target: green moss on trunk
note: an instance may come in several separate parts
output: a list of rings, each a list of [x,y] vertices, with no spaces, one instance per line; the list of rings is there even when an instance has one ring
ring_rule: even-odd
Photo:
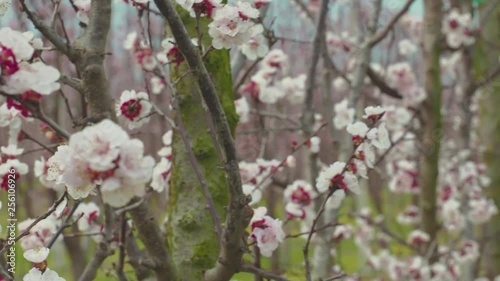
[[[215,265],[218,254],[218,241],[213,222],[209,212],[202,188],[189,161],[183,141],[178,134],[174,134],[173,145],[173,166],[170,190],[169,219],[167,236],[173,259],[179,273],[180,280],[201,280],[202,272]],[[228,201],[228,195],[224,171],[220,168],[222,164],[219,158],[209,131],[208,117],[203,107],[203,102],[194,75],[186,75],[177,86],[181,115],[195,155],[205,177],[217,211],[223,222],[225,215],[225,207]],[[229,54],[227,50],[213,50],[205,58],[206,65],[216,85],[221,102],[228,118],[229,123],[233,131],[238,120],[234,107]],[[192,37],[196,37],[196,19],[189,17],[185,11],[178,9],[185,24]],[[184,74],[189,67],[185,63],[177,67],[172,67],[173,81]],[[200,24],[200,29],[203,34],[205,47],[211,45],[210,38],[206,32],[208,21],[203,19]]]
[[[488,165],[489,175],[491,179],[491,183],[485,191],[494,201],[497,206],[500,206],[500,116],[497,111],[500,106],[500,78],[498,78],[488,86],[481,90],[483,94],[481,101],[480,116],[481,120],[480,125],[480,133],[481,139],[485,141],[484,161]],[[500,274],[500,215],[496,215],[488,225],[489,234],[486,236],[491,237],[486,246],[486,257],[482,260],[486,267],[488,277],[493,278]],[[490,52],[489,46],[481,41],[476,53],[476,68],[479,68],[477,73],[482,73],[484,78],[487,69],[492,69],[498,65],[498,52]],[[489,38],[494,45],[500,44],[500,29],[497,28],[500,21],[500,7],[498,4],[491,13],[489,20],[483,29],[483,33],[484,38]]]

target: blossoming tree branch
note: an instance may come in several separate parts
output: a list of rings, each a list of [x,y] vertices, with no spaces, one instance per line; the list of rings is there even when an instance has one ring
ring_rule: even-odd
[[[2,237],[0,241],[0,280],[110,280],[219,281],[242,280],[370,280],[455,281],[500,280],[500,236],[499,120],[497,115],[500,70],[498,30],[499,1],[413,0],[387,2],[380,0],[100,0],[0,1],[0,213]]]

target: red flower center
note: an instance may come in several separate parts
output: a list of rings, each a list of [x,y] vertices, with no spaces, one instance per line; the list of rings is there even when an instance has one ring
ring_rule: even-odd
[[[293,192],[291,196],[292,201],[298,204],[305,206],[309,205],[311,202],[311,198],[310,194],[306,191],[305,191],[303,187],[300,187],[294,191]]]
[[[138,117],[141,111],[142,107],[141,103],[136,99],[131,99],[126,102],[122,104],[120,108],[121,112],[125,117],[131,121],[132,121],[137,117]]]
[[[330,181],[331,183],[330,188],[334,188],[336,184],[337,185],[341,188],[345,190],[347,190],[347,186],[344,181],[344,176],[342,175],[336,174]]]
[[[2,45],[0,45],[0,66],[3,75],[11,75],[18,71],[19,69],[16,58],[12,50]]]
[[[451,19],[450,21],[449,19],[449,23],[448,21],[450,29],[454,30],[458,28],[459,26],[459,24],[457,20],[455,19]]]
[[[89,226],[94,220],[95,219],[98,217],[98,212],[97,210],[92,212],[89,214],[88,221]]]
[[[268,228],[268,225],[265,224],[265,220],[263,217],[263,219],[253,222],[251,225],[252,230],[256,228],[259,228],[264,229]]]
[[[11,173],[5,173],[2,178],[2,182],[0,186],[0,189],[5,189],[3,190],[8,191],[9,187],[9,179],[12,180],[12,175]],[[15,181],[18,181],[20,174],[16,172],[15,171],[14,176]],[[16,185],[12,185],[12,181],[11,182],[11,186],[15,186]],[[11,169],[13,168],[12,166]]]
[[[167,51],[167,56],[171,62],[177,66],[178,66],[184,61],[184,57],[183,56],[177,47],[172,47],[168,53]]]
[[[193,9],[197,15],[201,15],[204,14],[209,18],[211,18],[214,10],[216,7],[208,0],[203,0],[202,2],[193,4]]]

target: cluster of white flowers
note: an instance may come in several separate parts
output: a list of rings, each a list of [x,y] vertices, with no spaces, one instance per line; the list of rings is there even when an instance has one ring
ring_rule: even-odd
[[[412,205],[410,205],[406,207],[406,209],[397,216],[397,222],[404,225],[417,225],[420,221],[420,211],[419,207]]]
[[[260,207],[254,210],[254,214],[250,222],[251,230],[250,238],[256,242],[262,256],[269,257],[271,256],[273,251],[277,249],[279,243],[283,242],[285,235],[282,229],[282,222],[278,219],[274,219],[266,215],[268,209],[264,207]]]
[[[468,160],[470,153],[468,150],[447,152],[445,148],[444,153],[454,153],[454,156],[450,157],[445,161],[442,161],[440,167],[440,176],[438,184],[439,195],[440,213],[446,230],[450,232],[455,232],[463,230],[468,222],[473,225],[477,225],[484,224],[490,221],[492,217],[498,214],[498,208],[493,200],[487,198],[483,191],[483,187],[488,186],[490,182],[490,178],[485,175],[486,171],[486,166],[482,163]]]
[[[58,227],[61,225],[61,221],[56,214],[53,214],[44,219],[40,221],[30,230],[28,235],[24,236],[20,241],[20,245],[24,251],[41,248],[47,246],[50,241],[52,237],[57,231]],[[28,219],[23,221],[18,224],[18,228],[19,232],[24,232],[36,219]],[[60,206],[65,207],[65,203]]]
[[[378,217],[372,218],[368,209],[362,209],[359,214],[354,227],[347,225],[337,226],[333,237],[334,241],[351,238],[351,233],[354,234],[354,240],[362,253],[368,259],[368,264],[373,270],[385,272],[389,280],[397,281],[400,280],[411,280],[416,281],[427,280],[431,281],[450,280],[458,280],[462,269],[466,264],[470,264],[476,261],[479,256],[479,248],[477,242],[469,240],[462,241],[454,250],[447,247],[439,246],[437,250],[439,257],[437,261],[430,265],[423,256],[413,255],[406,258],[402,258],[391,254],[388,249],[379,250],[378,254],[371,249],[370,244],[375,242],[377,245],[390,243],[391,238],[386,235],[378,228],[373,225],[383,222],[383,218]],[[430,242],[430,236],[426,233],[417,229],[408,234],[408,244],[417,248]]]
[[[256,186],[252,184],[243,184],[242,186],[242,190],[245,195],[250,196],[251,196],[251,200],[249,204],[251,206],[253,206],[259,203],[262,199],[262,193],[261,189]]]
[[[174,38],[170,37],[169,37],[162,40],[161,45],[163,49],[163,51],[157,54],[156,57],[160,63],[165,64],[169,63],[178,66],[185,60],[176,43]],[[198,46],[198,39],[194,38],[190,41],[194,44],[192,45]]]
[[[221,0],[176,0],[177,4],[178,4],[185,9],[189,11],[191,16],[193,17],[200,16],[205,16],[209,18],[211,18],[214,13],[214,11],[222,6],[221,4]]]
[[[355,42],[355,38],[351,36],[346,32],[344,32],[340,35],[337,35],[331,32],[327,32],[326,37],[326,41],[328,49],[332,54],[343,53],[349,53],[354,50]]]
[[[263,25],[257,24],[250,28],[250,38],[247,43],[243,44],[239,48],[249,61],[250,60],[254,61],[258,58],[262,58],[269,52],[268,39],[263,35],[264,29]]]
[[[51,169],[49,173],[49,169],[57,168],[58,163],[57,159],[52,157],[49,162],[43,157],[39,160],[35,160],[34,167],[34,174],[44,186],[56,190],[54,191],[62,192],[65,190],[65,186],[60,180],[56,180],[59,174],[51,172],[53,171]]]
[[[140,128],[145,124],[149,122],[152,106],[149,100],[148,94],[144,92],[137,92],[133,90],[129,91],[127,90],[122,92],[119,103],[116,106],[117,117],[122,117],[125,121],[127,126],[130,130]]]
[[[137,32],[130,32],[127,36],[123,46],[127,50],[131,51],[134,56],[137,63],[144,69],[148,71],[154,70],[157,65],[157,62],[153,55],[152,51],[149,45],[144,41],[139,39]]]
[[[453,48],[457,48],[461,46],[469,46],[475,43],[475,37],[474,32],[473,21],[470,13],[463,13],[462,15],[458,9],[453,9],[444,17],[442,25],[442,31],[446,36],[446,40],[449,46]]]
[[[354,121],[354,116],[355,112],[354,108],[349,108],[348,105],[348,101],[349,100],[345,99],[340,102],[334,105],[334,113],[335,115],[333,119],[333,123],[336,129],[340,130],[345,128],[346,127]]]
[[[383,150],[388,149],[391,144],[388,132],[383,121],[376,127],[369,128],[364,122],[359,121],[354,123],[350,123],[353,114],[347,106],[347,101],[345,100],[337,105],[335,109],[337,113],[333,120],[334,124],[337,128],[347,126],[346,130],[352,136],[352,140],[355,146],[354,157],[347,163],[338,161],[321,171],[316,181],[316,187],[319,192],[325,192],[330,190],[334,190],[329,202],[330,207],[334,208],[338,208],[346,195],[346,191],[350,191],[354,193],[359,193],[359,188],[357,176],[368,178],[367,172],[368,168],[373,168],[375,160],[375,156],[374,147]],[[365,114],[363,118],[369,120],[374,124],[383,118],[386,110],[379,106],[376,107],[370,106],[365,109]]]
[[[400,54],[405,56],[409,56],[416,52],[417,50],[417,46],[411,42],[412,41],[408,39],[404,39],[398,42],[398,50]]]
[[[89,202],[87,203],[81,203],[76,210],[74,214],[75,217],[80,218],[77,222],[78,230],[82,233],[92,233],[91,237],[97,242],[101,241],[103,236],[98,233],[102,233],[104,226],[99,223],[98,220],[100,214],[100,210],[98,206],[93,202]]]
[[[254,23],[259,15],[259,8],[269,3],[271,0],[248,1],[250,0],[239,1],[227,4],[223,4],[221,0],[176,0],[177,4],[189,12],[191,17],[206,17],[213,20],[208,25],[209,29],[208,32],[212,40],[212,46],[217,49],[230,48],[237,46],[248,59],[255,60],[266,55],[269,50],[268,43],[264,35],[264,25]],[[172,52],[171,57],[178,57],[176,53]]]
[[[498,209],[494,201],[490,199],[489,200],[485,198],[478,199],[474,199],[469,202],[469,207],[468,218],[471,223],[476,225],[483,224],[490,221],[492,217],[498,214]]]
[[[255,162],[249,163],[243,161],[239,163],[239,168],[242,181],[245,184],[249,184],[263,188],[267,187],[272,181],[270,175],[282,170],[282,167],[279,167],[280,161],[276,160],[267,160],[260,158]]]
[[[252,97],[262,103],[267,104],[274,104],[285,97],[291,104],[298,104],[303,102],[305,95],[305,84],[307,78],[305,74],[301,74],[294,77],[287,75],[289,62],[288,56],[280,49],[273,49],[263,59],[259,70],[251,77],[250,82],[245,85],[242,89],[243,94]]]
[[[389,190],[395,193],[418,193],[419,187],[417,179],[418,175],[418,170],[417,163],[413,161],[404,160],[400,160],[396,162],[393,162],[391,166],[392,174],[393,175],[389,183]]]
[[[122,1],[128,4],[130,3],[132,6],[137,8],[140,9],[144,8],[151,0],[124,0]],[[114,1],[118,1],[120,0],[116,0]]]
[[[414,106],[419,104],[425,99],[426,95],[425,90],[417,84],[416,76],[412,69],[411,65],[407,62],[398,62],[400,63],[391,64],[387,69],[387,80],[389,85],[397,90],[403,97],[403,101],[406,105],[410,106]]]
[[[47,65],[38,59],[31,60],[35,54],[35,49],[42,48],[42,40],[33,38],[33,33],[29,32],[22,33],[7,27],[0,28],[0,76],[3,81],[0,90],[8,94],[23,94],[29,91],[33,91],[41,95],[48,95],[61,87],[58,81],[60,77],[60,73],[56,68]]]
[[[209,24],[209,28],[208,33],[213,39],[212,43],[213,47],[217,49],[230,48],[234,46],[239,46],[246,43],[251,39],[252,33],[252,27],[255,25],[252,19],[256,19],[259,15],[259,11],[253,7],[247,2],[239,2],[235,5],[231,5],[229,4],[225,5],[219,9],[216,9],[213,17],[213,21]]]
[[[316,136],[314,136],[310,138],[306,141],[306,146],[309,148],[311,153],[315,154],[319,153],[320,149],[320,145],[321,141],[320,137]]]
[[[335,162],[321,172],[316,180],[316,187],[319,192],[323,193],[331,189],[335,189],[335,190],[331,197],[332,199],[331,204],[333,208],[338,208],[345,197],[346,191],[350,191],[354,193],[359,193],[359,186],[357,177],[351,171],[347,171],[346,162]]]
[[[11,170],[14,169],[15,180],[18,181],[20,176],[28,173],[29,169],[27,164],[23,163],[16,158],[25,150],[17,147],[17,142],[6,147],[2,146],[0,153],[0,189],[8,190],[9,179],[9,175],[12,175]]]
[[[166,83],[162,78],[156,76],[152,76],[150,79],[151,92],[157,95],[161,93],[165,87]]]
[[[23,277],[23,281],[65,281],[65,279],[59,276],[56,272],[52,270],[47,267],[47,259],[51,249],[44,247],[39,247],[28,250],[24,252],[23,257],[30,262],[34,264],[32,269]]]
[[[428,243],[430,240],[430,236],[426,233],[422,231],[417,229],[418,230],[414,230],[408,235],[408,239],[407,240],[409,244],[415,246],[419,246]]]
[[[162,140],[164,147],[157,153],[161,158],[160,162],[157,163],[153,170],[152,175],[151,187],[157,192],[161,192],[166,189],[168,190],[171,173],[172,165],[172,142],[173,132],[174,131],[170,130],[163,135]]]
[[[316,199],[317,195],[312,186],[307,182],[303,180],[295,180],[292,184],[288,185],[284,192],[284,196],[286,204],[285,210],[289,218],[301,219],[312,218],[314,214],[314,199]]]
[[[249,121],[250,105],[246,97],[242,97],[239,99],[234,101],[235,105],[236,113],[238,114],[240,123],[246,123]]]
[[[47,161],[52,163],[48,170],[50,177],[55,179],[56,184],[62,183],[66,185],[68,193],[74,199],[86,198],[98,185],[102,195],[103,201],[114,207],[123,207],[135,196],[140,197],[144,195],[146,183],[150,180],[154,162],[152,157],[143,155],[144,149],[143,143],[137,139],[130,139],[126,132],[118,125],[106,119],[71,136],[68,145],[59,146],[57,152]]]

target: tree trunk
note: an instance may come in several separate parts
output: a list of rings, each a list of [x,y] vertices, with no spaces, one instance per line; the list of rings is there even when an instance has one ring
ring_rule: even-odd
[[[425,11],[424,24],[425,22],[424,45],[425,89],[427,96],[422,105],[421,110],[422,132],[420,141],[422,146],[420,153],[420,199],[419,201],[422,214],[421,228],[425,232],[429,234],[431,241],[435,240],[438,226],[436,218],[436,210],[437,200],[436,191],[439,172],[438,164],[442,131],[441,110],[441,93],[442,91],[439,58],[440,58],[440,42],[442,14],[442,0],[424,0]],[[432,262],[436,260],[437,256],[432,254],[430,261]],[[436,253],[438,249],[429,249]],[[432,247],[432,241],[428,246]]]
[[[490,186],[484,190],[492,198],[497,206],[500,206],[500,173],[498,172],[500,169],[500,116],[497,109],[500,105],[500,79],[498,78],[488,86],[481,90],[484,93],[481,101],[481,120],[480,125],[481,135],[481,139],[485,141],[484,161],[488,166],[488,175],[491,179]],[[488,224],[489,232],[487,236],[488,240],[486,245],[487,255],[483,260],[486,267],[488,277],[493,278],[500,275],[500,241],[498,238],[500,234],[500,215],[495,215]],[[483,30],[483,38],[488,38],[492,44],[496,45],[500,44],[500,31],[497,26],[500,20],[500,7],[498,4],[491,14]],[[481,61],[486,62],[486,66],[490,69],[498,66],[498,53],[493,51],[488,53],[483,48],[483,56]]]
[[[168,243],[171,247],[172,257],[178,271],[183,280],[201,280],[203,271],[211,268],[216,262],[219,250],[219,243],[214,224],[211,218],[203,191],[187,155],[185,146],[180,135],[174,133],[173,144],[173,165],[169,199],[169,219],[167,231]],[[220,158],[210,133],[209,118],[205,110],[202,98],[200,94],[197,81],[194,75],[190,74],[183,77],[177,85],[180,112],[196,158],[204,175],[218,215],[223,219],[228,200],[228,194],[225,176]],[[227,115],[230,126],[233,132],[237,122],[237,117],[234,107],[229,54],[228,50],[216,50],[210,52],[205,58],[206,66],[218,90],[219,98]],[[196,38],[196,19],[191,18],[186,12],[178,9],[190,35]],[[188,70],[187,62],[179,66],[171,68],[173,82]],[[207,33],[207,19],[201,19],[199,25],[200,30],[203,34],[205,47],[211,45],[210,38]]]

